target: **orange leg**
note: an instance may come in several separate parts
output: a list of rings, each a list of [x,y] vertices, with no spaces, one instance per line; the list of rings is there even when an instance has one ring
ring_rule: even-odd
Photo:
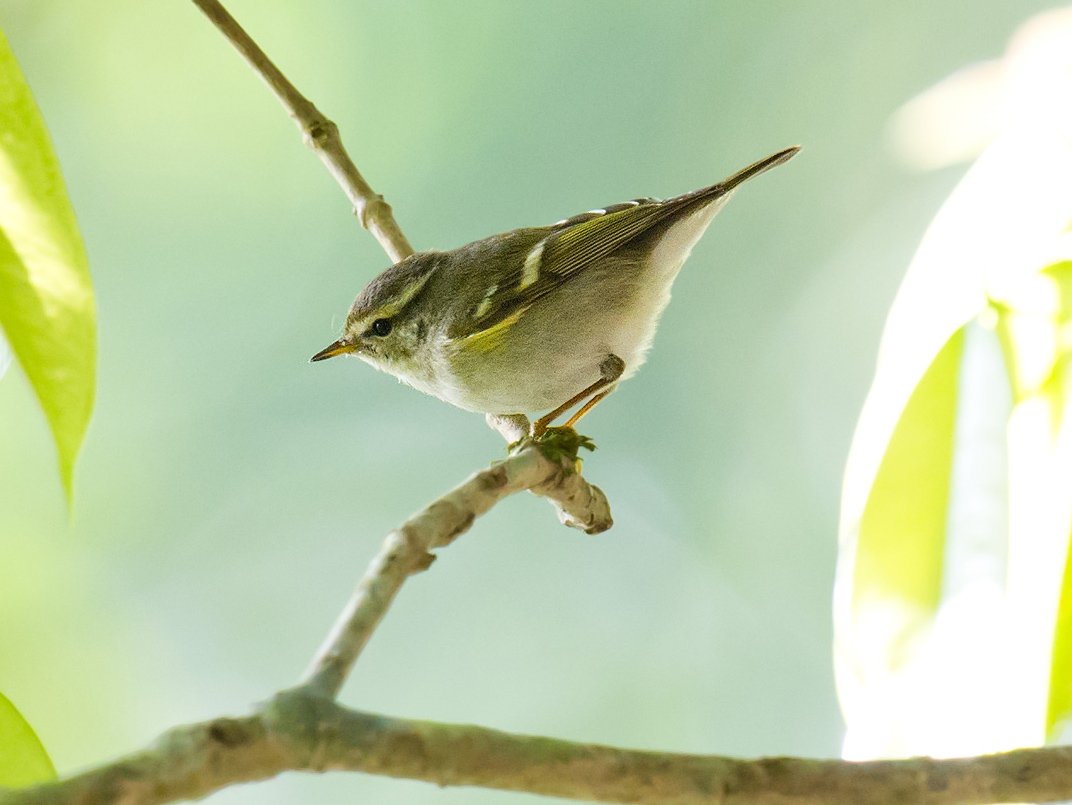
[[[611,353],[600,365],[601,378],[532,424],[532,435],[537,438],[544,433],[552,422],[576,404],[591,395],[595,395],[567,422],[569,428],[612,390],[605,388],[618,380],[624,372],[625,367],[624,360]]]
[[[565,423],[565,427],[572,427],[598,403],[608,395],[614,389],[606,389],[591,398]]]

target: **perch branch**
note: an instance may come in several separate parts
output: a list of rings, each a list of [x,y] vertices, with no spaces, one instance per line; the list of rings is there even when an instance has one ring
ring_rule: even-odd
[[[312,663],[303,683],[310,691],[333,697],[338,693],[356,659],[407,576],[429,566],[432,549],[445,545],[469,527],[473,520],[505,496],[526,488],[551,500],[562,522],[594,534],[610,527],[612,521],[605,495],[571,470],[571,460],[550,458],[531,445],[518,450],[506,461],[481,472],[389,534],[379,555],[374,559],[351,600]],[[322,114],[289,81],[218,0],[192,0],[264,80],[305,135],[305,142],[314,150],[349,196],[361,221],[395,262],[414,252],[395,221],[389,205],[369,187],[345,151],[336,125]],[[527,421],[509,417],[489,421],[512,442],[527,430]]]
[[[192,0],[268,85],[302,132],[305,144],[314,151],[347,195],[361,224],[374,236],[391,259],[397,262],[412,254],[414,250],[394,219],[391,206],[369,186],[345,150],[336,124],[320,112],[313,103],[300,93],[218,0]]]
[[[482,727],[399,719],[349,710],[331,700],[296,689],[280,694],[248,717],[218,719],[171,729],[148,749],[68,779],[21,790],[0,791],[0,805],[151,805],[201,797],[234,783],[264,780],[287,770],[315,772],[346,770],[426,781],[442,786],[473,786],[589,801],[659,805],[883,805],[896,802],[935,805],[1062,801],[1072,796],[1072,747],[1059,746],[958,759],[917,758],[895,761],[856,762],[792,758],[740,759],[631,750],[506,733]]]
[[[429,551],[447,545],[471,526],[474,520],[507,496],[527,489],[550,500],[555,506],[563,523],[592,534],[606,530],[612,523],[609,506],[602,491],[586,482],[573,468],[573,460],[567,457],[556,459],[549,457],[530,441],[513,452],[508,458],[472,475],[468,480],[414,515],[388,535],[379,553],[370,564],[352,597],[307,671],[303,683],[311,692],[330,697],[337,695],[358,656],[407,577],[428,567],[434,558]]]
[[[787,758],[750,760],[637,751],[511,734],[480,727],[389,718],[345,709],[333,701],[352,665],[406,577],[427,567],[434,549],[448,544],[502,498],[526,488],[552,500],[564,522],[595,534],[611,525],[605,497],[576,473],[569,455],[551,455],[529,441],[514,449],[507,460],[478,473],[391,533],[301,685],[278,695],[246,717],[218,719],[171,729],[148,749],[64,780],[18,790],[0,790],[0,805],[149,805],[201,797],[231,784],[266,779],[285,771],[348,770],[428,781],[443,786],[476,786],[593,801],[656,805],[714,803],[721,805],[872,805],[907,802],[941,805],[1032,801],[1049,802],[1072,799],[1072,747],[1051,747],[954,760],[916,759],[865,763]],[[346,155],[334,124],[298,93],[216,0],[194,0],[276,93],[313,148],[348,193],[361,220],[395,261],[412,252],[381,197],[373,193]],[[524,432],[524,422],[501,420],[491,423],[509,438]]]

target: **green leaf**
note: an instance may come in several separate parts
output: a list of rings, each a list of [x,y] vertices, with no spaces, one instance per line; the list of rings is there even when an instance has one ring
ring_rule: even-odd
[[[1072,556],[1068,549],[1072,516],[1072,485],[1069,476],[1072,459],[1072,435],[1067,413],[1072,385],[1072,261],[1062,258],[1013,288],[995,306],[1004,353],[1017,396],[1019,421],[1010,428],[1010,440],[1018,440],[1028,451],[1021,463],[1020,474],[1026,476],[1018,486],[1034,492],[1034,497],[1025,499],[1019,508],[1030,512],[1030,538],[1034,544],[1053,544],[1052,554],[1062,549],[1065,559],[1054,626],[1044,730],[1048,740],[1059,740],[1072,719]],[[1072,241],[1062,245],[1067,252]]]
[[[938,353],[912,393],[888,441],[856,531],[851,583],[852,628],[857,645],[870,645],[868,661],[895,673],[906,659],[904,655],[917,631],[928,624],[940,600],[947,512],[953,457],[953,435],[957,404],[957,380],[964,341],[963,329],[957,331]]]
[[[940,596],[942,561],[953,450],[957,379],[964,340],[962,328],[942,348],[913,392],[888,443],[862,517],[858,533],[854,577],[854,610],[869,598],[897,599],[921,613],[933,613]]]
[[[92,412],[95,384],[96,330],[94,301],[86,254],[45,124],[4,37],[0,33],[0,327],[36,393],[53,434],[58,451],[61,478],[70,501],[74,464]]]
[[[1056,407],[1036,395],[1055,401],[1063,397],[1052,384],[1054,326],[1029,315],[1041,299],[1053,301],[1056,278],[1037,280],[1041,267],[1055,263],[1054,251],[1072,213],[1072,157],[1067,140],[1049,129],[1021,127],[1002,134],[965,176],[935,218],[916,253],[887,321],[875,378],[855,434],[845,476],[835,599],[835,652],[839,691],[847,724],[846,755],[858,759],[896,754],[969,754],[1031,744],[1042,739],[1055,611],[1068,534],[1067,519],[1060,543],[1053,528],[1066,495],[1053,490],[1072,481],[1052,471],[1065,465],[1051,449]],[[958,389],[967,367],[986,366],[970,396]],[[1016,329],[1017,350],[1007,351],[1010,328]],[[1008,690],[1002,698],[986,697],[985,689]],[[995,656],[985,656],[988,646],[1000,647]],[[1015,308],[1015,322],[1001,307]]]
[[[1065,568],[1055,630],[1046,718],[1046,735],[1051,740],[1058,740],[1072,719],[1072,552],[1070,552]]]
[[[4,337],[2,329],[0,329],[0,380],[4,375],[14,357],[7,340]]]
[[[0,787],[17,788],[57,779],[53,764],[34,731],[8,699],[0,693]]]

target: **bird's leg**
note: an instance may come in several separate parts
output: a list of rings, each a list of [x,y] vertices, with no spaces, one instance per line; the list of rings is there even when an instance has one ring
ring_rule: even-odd
[[[625,371],[625,364],[623,360],[612,352],[600,364],[601,378],[583,390],[552,411],[535,421],[532,425],[532,436],[537,439],[544,434],[551,423],[569,409],[591,395],[595,395],[569,420],[566,427],[570,427],[611,391],[608,387],[617,381]]]
[[[614,389],[605,389],[591,398],[566,422],[564,427],[571,428],[598,403],[608,395]]]

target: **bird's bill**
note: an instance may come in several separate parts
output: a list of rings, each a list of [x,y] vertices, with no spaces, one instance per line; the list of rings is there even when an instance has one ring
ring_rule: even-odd
[[[355,352],[357,348],[355,344],[343,337],[336,341],[310,358],[310,362],[315,362],[334,357],[343,354]]]

